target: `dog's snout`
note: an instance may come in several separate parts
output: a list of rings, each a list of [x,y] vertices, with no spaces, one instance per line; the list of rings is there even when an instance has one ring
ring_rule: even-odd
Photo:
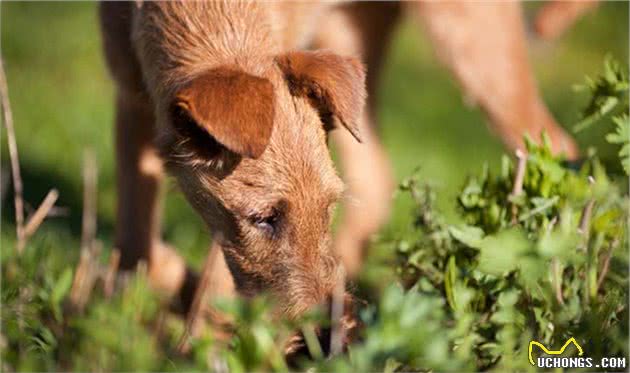
[[[287,313],[292,317],[297,317],[307,310],[318,305],[323,309],[329,311],[335,294],[343,280],[343,269],[335,257],[323,256],[315,266],[297,266],[287,273],[288,277],[287,285],[288,285]]]

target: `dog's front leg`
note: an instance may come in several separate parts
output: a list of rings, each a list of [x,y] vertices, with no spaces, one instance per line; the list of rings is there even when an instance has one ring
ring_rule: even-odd
[[[154,119],[153,110],[149,100],[143,93],[131,93],[120,89],[117,95],[116,136],[117,166],[116,170],[118,194],[115,244],[121,250],[121,269],[132,269],[142,260],[147,262],[151,284],[161,290],[171,294],[176,293],[184,284],[186,269],[184,260],[160,241],[160,222],[161,216],[159,199],[160,185],[163,178],[162,164],[153,145],[154,131]]]

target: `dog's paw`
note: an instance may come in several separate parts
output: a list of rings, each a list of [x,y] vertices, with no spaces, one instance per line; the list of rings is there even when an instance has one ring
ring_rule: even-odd
[[[148,269],[148,275],[151,286],[157,290],[165,293],[170,296],[177,294],[182,287],[186,277],[186,264],[183,258],[178,254],[174,248],[164,243],[158,243],[152,249]]]

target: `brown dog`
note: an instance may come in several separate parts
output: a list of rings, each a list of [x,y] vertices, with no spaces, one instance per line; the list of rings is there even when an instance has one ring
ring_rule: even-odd
[[[328,297],[341,273],[333,252],[329,227],[333,208],[344,190],[327,150],[327,131],[338,126],[348,130],[335,132],[350,193],[358,203],[348,204],[335,245],[349,272],[356,273],[365,241],[386,220],[393,183],[387,161],[375,135],[374,99],[363,113],[365,68],[356,60],[341,55],[357,55],[367,64],[367,85],[370,95],[376,88],[377,76],[393,29],[402,11],[402,3],[251,3],[230,1],[222,2],[186,2],[102,3],[101,18],[106,57],[117,86],[117,174],[119,195],[115,244],[122,250],[122,267],[131,268],[141,259],[148,260],[150,277],[156,286],[174,293],[186,285],[185,263],[160,240],[159,188],[163,162],[175,177],[191,204],[203,216],[226,260],[219,260],[212,279],[217,292],[229,292],[230,272],[240,293],[247,295],[270,289],[280,297],[287,313],[293,316]],[[488,114],[492,126],[508,147],[519,148],[524,132],[536,138],[546,129],[558,150],[577,155],[575,144],[554,121],[540,99],[527,60],[522,16],[517,2],[499,2],[478,4],[430,2],[408,4],[425,22],[429,36],[470,97]],[[309,48],[329,50],[311,52]]]
[[[290,21],[293,12],[305,6],[231,2],[147,2],[138,6],[128,3],[103,3],[101,10],[106,54],[118,88],[117,138],[119,198],[116,243],[121,250],[123,267],[131,267],[140,259],[148,259],[150,279],[160,288],[176,292],[185,282],[183,262],[160,241],[157,200],[161,171],[158,154],[175,177],[191,204],[205,220],[224,256],[239,292],[247,295],[270,289],[280,297],[288,315],[296,315],[311,305],[321,302],[331,293],[341,271],[332,251],[330,225],[333,209],[343,190],[343,185],[334,168],[327,147],[327,132],[339,124],[359,139],[357,123],[360,118],[365,95],[363,66],[356,60],[325,52],[294,51],[295,41],[287,41],[278,27]]]

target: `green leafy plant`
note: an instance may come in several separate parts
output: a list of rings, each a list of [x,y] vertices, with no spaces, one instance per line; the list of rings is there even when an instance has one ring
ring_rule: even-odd
[[[474,361],[474,369],[523,370],[532,369],[524,355],[529,340],[534,339],[553,346],[562,344],[571,337],[575,337],[593,358],[609,355],[627,356],[628,322],[627,251],[628,197],[619,184],[609,178],[603,166],[594,155],[589,155],[578,171],[568,167],[563,160],[552,155],[549,141],[545,136],[541,147],[526,139],[527,155],[522,154],[518,162],[503,156],[500,170],[495,174],[486,166],[479,176],[470,176],[456,199],[462,224],[449,224],[435,207],[435,192],[415,175],[402,183],[401,190],[408,193],[415,202],[414,239],[392,242],[400,255],[399,275],[410,296],[418,292],[419,284],[436,292],[444,301],[443,335],[447,335],[465,314],[470,319],[467,337],[471,342],[465,345],[465,353],[456,337],[448,340],[451,351],[458,351]],[[602,75],[586,81],[592,97],[576,129],[583,129],[608,115],[616,125],[616,131],[606,137],[609,142],[623,145],[619,155],[627,173],[629,163],[628,82],[627,73],[609,57]],[[411,369],[445,369],[417,358],[398,362]]]
[[[615,144],[619,144],[621,147],[619,154],[623,168],[627,175],[630,175],[630,118],[626,112],[612,119],[616,126],[615,132],[611,133],[606,136],[606,140],[610,143]]]
[[[589,102],[582,112],[580,121],[574,127],[574,132],[579,132],[604,119],[610,117],[615,126],[615,130],[605,137],[610,144],[619,144],[621,148],[619,155],[625,173],[630,176],[630,125],[628,99],[629,82],[627,69],[608,55],[604,63],[604,71],[594,79],[587,77],[584,84],[576,86],[577,91],[587,91],[590,96]]]
[[[596,158],[588,159],[579,171],[564,168],[562,160],[552,156],[548,144],[539,147],[528,142],[528,155],[523,169],[522,188],[513,187],[518,173],[518,164],[505,158],[500,172],[494,176],[486,167],[479,177],[470,177],[457,198],[460,214],[465,224],[447,224],[432,204],[433,191],[414,177],[403,183],[402,189],[410,193],[416,202],[414,229],[420,232],[416,241],[397,242],[400,259],[400,277],[411,293],[423,282],[443,298],[446,315],[444,325],[455,324],[460,321],[462,313],[471,319],[467,336],[471,341],[465,355],[474,357],[475,369],[522,370],[530,368],[526,354],[529,340],[533,339],[555,346],[574,336],[594,358],[604,354],[626,356],[628,316],[627,303],[627,238],[627,199],[607,177]],[[456,338],[447,341],[451,349],[462,350]],[[444,367],[429,365],[417,365],[412,360],[412,369]],[[447,336],[451,329],[446,325],[443,330]]]

